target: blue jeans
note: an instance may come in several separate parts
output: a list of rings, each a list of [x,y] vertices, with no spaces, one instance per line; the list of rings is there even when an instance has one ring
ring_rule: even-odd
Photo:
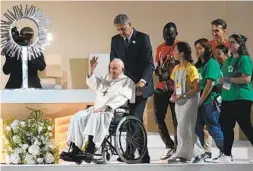
[[[199,108],[197,118],[196,124],[195,131],[203,147],[204,145],[204,131],[203,131],[205,124],[209,133],[212,137],[220,151],[222,152],[224,151],[223,146],[224,138],[223,133],[219,124],[219,116],[220,114],[217,109],[213,104],[214,103],[207,103],[209,104],[204,104]]]

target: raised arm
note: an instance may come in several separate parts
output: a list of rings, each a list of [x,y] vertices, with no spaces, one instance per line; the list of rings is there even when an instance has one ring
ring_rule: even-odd
[[[94,71],[97,65],[97,61],[98,57],[94,57],[90,60],[89,71],[89,72],[87,76],[86,77],[86,82],[89,88],[93,90],[97,90],[97,88],[101,81],[102,80],[94,75]]]

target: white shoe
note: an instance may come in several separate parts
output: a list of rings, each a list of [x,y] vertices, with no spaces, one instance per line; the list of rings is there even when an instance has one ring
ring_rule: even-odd
[[[223,154],[222,153],[219,157],[218,155],[218,158],[216,158],[213,160],[211,161],[214,163],[231,163],[232,162],[232,158],[229,156],[227,156]]]
[[[164,160],[169,158],[174,154],[174,150],[175,149],[167,148],[164,153],[161,157],[160,160]]]
[[[221,153],[216,157],[211,160],[217,160],[225,155],[224,154],[223,152],[219,152]]]

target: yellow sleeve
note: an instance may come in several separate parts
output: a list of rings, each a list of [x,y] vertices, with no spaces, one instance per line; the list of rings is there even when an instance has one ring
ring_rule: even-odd
[[[199,74],[197,69],[194,65],[190,65],[188,68],[188,76],[190,81],[192,82],[197,79],[199,79]]]
[[[177,66],[175,66],[170,76],[170,79],[174,81],[175,77],[175,71],[177,68]]]

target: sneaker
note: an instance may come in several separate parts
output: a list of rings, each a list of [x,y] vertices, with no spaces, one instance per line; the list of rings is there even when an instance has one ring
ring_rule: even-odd
[[[219,152],[221,153],[215,158],[212,160],[217,160],[225,155],[224,154],[223,152]]]
[[[205,161],[205,158],[206,160],[209,156],[205,153],[202,154],[198,156],[193,159],[192,163],[199,163]]]
[[[167,162],[168,164],[179,163],[187,163],[187,160],[185,158],[181,157],[176,157],[178,158],[171,157]]]
[[[210,152],[205,152],[205,153],[207,157],[207,158],[211,159],[212,157],[212,153]]]
[[[174,149],[171,148],[167,148],[164,153],[160,158],[160,160],[165,160],[171,157],[174,153]]]
[[[231,163],[232,161],[232,160],[231,156],[227,156],[223,154],[221,156],[215,160],[211,161],[214,163]]]
[[[213,162],[213,160],[216,160],[222,156],[223,154],[224,153],[220,152],[219,156],[218,156],[212,159],[209,155],[204,161],[207,162]]]
[[[233,160],[233,155],[231,153],[231,157],[230,155],[231,159],[232,163],[234,159]]]

